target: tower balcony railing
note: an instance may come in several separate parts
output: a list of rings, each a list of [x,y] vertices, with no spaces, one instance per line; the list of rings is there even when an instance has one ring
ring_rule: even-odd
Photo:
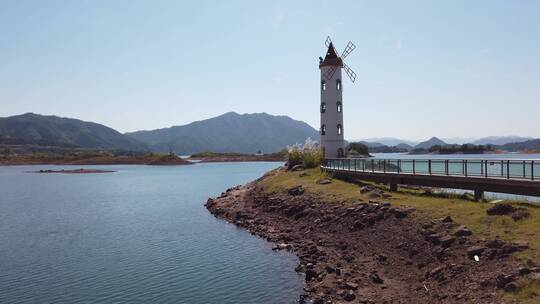
[[[403,174],[422,175],[456,176],[469,177],[510,179],[540,181],[540,161],[536,160],[488,160],[466,159],[365,159],[343,158],[328,158],[323,161],[322,168],[350,171]]]

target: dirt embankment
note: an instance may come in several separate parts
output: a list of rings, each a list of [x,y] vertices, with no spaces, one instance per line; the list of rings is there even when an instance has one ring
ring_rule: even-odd
[[[307,303],[504,303],[512,303],[504,299],[504,292],[513,292],[517,287],[516,280],[532,272],[540,272],[540,268],[533,264],[523,265],[510,254],[527,248],[526,244],[507,243],[499,239],[481,240],[474,236],[470,230],[456,223],[449,217],[418,222],[413,209],[375,200],[352,202],[324,200],[300,187],[285,189],[272,193],[265,192],[257,180],[245,186],[239,186],[228,190],[217,198],[208,200],[206,206],[211,213],[270,241],[276,243],[275,250],[291,250],[301,259],[296,270],[305,274],[305,287],[300,302]]]

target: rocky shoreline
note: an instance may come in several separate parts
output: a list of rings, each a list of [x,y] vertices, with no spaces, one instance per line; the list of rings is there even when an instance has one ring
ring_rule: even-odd
[[[310,193],[301,187],[294,187],[270,193],[265,192],[260,183],[266,176],[249,184],[229,189],[218,197],[207,201],[206,206],[211,213],[275,244],[274,250],[288,250],[296,254],[301,261],[295,270],[305,274],[305,286],[299,302],[304,303],[513,303],[504,297],[504,292],[514,292],[518,287],[515,281],[524,276],[538,276],[540,268],[531,261],[524,265],[510,254],[528,248],[526,243],[507,243],[499,239],[482,240],[476,237],[469,229],[454,222],[451,217],[419,220],[413,208],[391,204],[391,195],[386,195],[387,201],[370,199],[353,202],[322,199],[320,195]]]

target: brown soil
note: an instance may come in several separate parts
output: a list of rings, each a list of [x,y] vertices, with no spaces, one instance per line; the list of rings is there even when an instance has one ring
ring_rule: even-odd
[[[301,188],[282,190],[275,193],[266,193],[257,181],[230,189],[217,198],[208,200],[206,206],[211,213],[270,241],[276,243],[275,250],[290,250],[299,257],[300,263],[296,270],[305,274],[306,284],[300,302],[321,303],[510,303],[503,298],[503,289],[512,290],[522,268],[518,260],[509,254],[523,249],[527,245],[505,243],[499,240],[479,240],[466,229],[453,222],[451,218],[430,220],[419,220],[412,209],[375,201],[353,203],[337,201],[325,201]],[[480,258],[478,262],[473,259],[475,255]]]

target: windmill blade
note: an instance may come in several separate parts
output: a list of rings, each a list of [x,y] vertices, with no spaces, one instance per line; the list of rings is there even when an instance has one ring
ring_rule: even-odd
[[[345,71],[352,82],[354,83],[356,78],[356,73],[349,67],[344,63],[343,66],[344,64],[343,69],[344,67]]]
[[[331,36],[327,36],[325,43],[325,45],[328,49],[329,46],[332,42],[331,38],[329,37]]]
[[[333,76],[337,70],[338,67],[334,66],[331,67],[331,68],[327,70],[324,74],[324,76],[327,80],[331,80]]]
[[[349,41],[343,52],[341,56],[342,59],[344,59],[356,48],[355,44],[350,41]]]

